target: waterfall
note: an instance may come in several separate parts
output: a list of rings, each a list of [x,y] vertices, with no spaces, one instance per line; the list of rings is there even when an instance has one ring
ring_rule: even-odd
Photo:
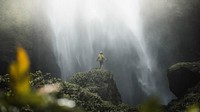
[[[98,62],[95,61],[99,51],[103,50],[108,60],[105,64],[106,68],[107,69],[114,73],[114,77],[117,83],[119,90],[122,95],[123,100],[127,102],[134,102],[134,97],[138,96],[136,85],[137,83],[142,92],[147,96],[154,94],[157,90],[156,81],[157,79],[155,75],[156,61],[152,56],[148,48],[150,47],[146,42],[148,41],[143,34],[143,23],[140,10],[140,0],[50,0],[46,2],[46,10],[48,18],[54,34],[51,39],[55,55],[62,74],[62,79],[66,80],[70,76],[74,73],[81,71],[85,71],[94,68],[98,67]],[[136,80],[138,82],[133,82]]]

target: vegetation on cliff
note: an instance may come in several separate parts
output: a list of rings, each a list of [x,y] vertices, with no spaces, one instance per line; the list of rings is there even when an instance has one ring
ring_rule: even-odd
[[[10,66],[10,74],[5,75],[0,77],[0,90],[2,91],[0,95],[0,108],[2,112],[16,112],[20,111],[27,112],[36,112],[40,111],[49,112],[55,112],[59,111],[64,112],[80,112],[84,111],[97,112],[95,111],[104,112],[168,112],[181,112],[187,110],[187,112],[192,112],[199,109],[200,102],[200,81],[196,86],[192,88],[187,88],[187,93],[182,97],[169,103],[166,107],[161,105],[158,99],[154,98],[147,100],[144,104],[133,107],[127,105],[122,103],[120,93],[119,93],[113,78],[113,76],[109,71],[102,69],[93,69],[89,71],[85,72],[80,72],[75,74],[67,81],[62,81],[61,79],[52,77],[52,74],[44,74],[40,71],[33,73],[28,73],[30,63],[29,62],[28,56],[23,48],[19,47],[18,48],[16,61],[12,62]],[[199,76],[199,62],[189,63],[179,63],[169,68],[168,76],[170,83],[174,82],[173,78],[182,80],[185,81],[185,79],[179,78],[185,75],[189,76],[191,75],[195,75]],[[188,75],[185,70],[190,70],[190,73],[194,73]],[[190,77],[186,77],[190,80],[194,80]],[[169,87],[173,88],[174,84]]]
[[[98,95],[99,91],[95,92],[96,91],[91,91],[78,85],[80,83],[70,83],[62,80],[58,78],[54,78],[49,74],[44,74],[38,70],[36,73],[32,73],[28,74],[29,67],[30,63],[27,55],[23,48],[19,47],[17,52],[17,56],[16,61],[12,62],[10,66],[10,74],[0,77],[0,85],[5,85],[0,88],[3,91],[1,97],[0,104],[2,112],[8,112],[23,111],[27,112],[32,111],[46,111],[50,112],[61,111],[68,111],[66,112],[74,111],[78,112],[83,110],[88,111],[97,111],[104,112],[108,111],[109,112],[114,111],[112,112],[119,111],[136,111],[136,109],[124,104],[119,104],[115,105],[109,101],[105,101]],[[102,81],[106,85],[103,89],[107,90],[107,89],[111,88],[110,91],[113,90],[112,92],[116,92],[118,96],[119,100],[117,103],[122,102],[111,74],[109,72],[102,70],[92,70],[94,71],[89,71],[90,75],[83,74],[86,78],[81,82],[91,82],[84,85],[89,85],[89,87],[98,88],[96,87],[103,83],[90,83],[93,81],[88,77],[93,77],[92,79],[96,78],[90,74],[97,73],[99,76],[101,72],[101,79],[96,79],[98,82]],[[71,82],[75,81],[75,74],[71,81]],[[78,107],[72,108],[75,106],[75,101]],[[110,95],[110,92],[106,92],[104,93]],[[100,80],[103,78],[107,80],[104,82],[106,80]],[[82,110],[78,109],[82,107]],[[77,79],[81,79],[80,77]],[[116,100],[110,99],[114,101]],[[102,93],[105,91],[101,92]]]
[[[110,101],[104,101],[98,94],[94,92],[90,92],[87,88],[84,88],[76,84],[65,81],[60,80],[62,79],[52,77],[51,74],[44,74],[40,71],[38,71],[34,73],[30,73],[30,75],[32,78],[30,82],[32,89],[36,91],[46,85],[59,83],[60,84],[59,88],[61,89],[57,92],[51,93],[50,95],[54,100],[64,98],[69,99],[75,101],[78,108],[82,108],[82,110],[94,112],[98,111],[103,112],[114,112],[118,111],[131,112],[137,111],[137,109],[133,107],[131,107],[125,104],[121,103],[117,105],[112,104],[112,102]],[[5,75],[0,78],[0,85],[4,85],[11,80],[9,80],[9,75]],[[7,94],[9,97],[12,93],[12,92],[9,87],[5,86],[2,86],[1,90],[3,90],[5,94]],[[31,110],[33,109],[33,111],[35,107],[23,105],[20,109]],[[49,110],[48,106],[42,109],[44,109]],[[93,85],[89,86],[92,87],[92,86]],[[53,109],[52,112],[54,112]]]
[[[90,92],[95,93],[97,93],[102,99],[106,101],[110,101],[114,104],[118,104],[122,103],[121,97],[119,92],[118,91],[117,87],[113,78],[113,76],[109,71],[102,69],[93,69],[87,72],[81,72],[74,75],[69,80],[70,83],[73,83],[78,85],[84,88]]]

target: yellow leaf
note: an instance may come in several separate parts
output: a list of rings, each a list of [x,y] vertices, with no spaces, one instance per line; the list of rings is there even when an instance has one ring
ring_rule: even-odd
[[[25,78],[27,79],[22,80],[22,81],[17,83],[15,86],[16,89],[18,94],[25,94],[30,93],[30,88],[29,81],[29,77]]]
[[[10,67],[10,71],[11,87],[14,91],[15,93],[19,95],[22,94],[26,94],[30,92],[30,86],[29,82],[30,78],[28,74],[28,72],[30,64],[28,56],[26,52],[22,47],[18,47],[17,50],[17,60],[11,63]]]
[[[20,75],[24,75],[29,69],[29,65],[30,65],[28,56],[26,52],[23,48],[19,47],[18,46],[17,53],[17,57],[18,67],[19,73]]]

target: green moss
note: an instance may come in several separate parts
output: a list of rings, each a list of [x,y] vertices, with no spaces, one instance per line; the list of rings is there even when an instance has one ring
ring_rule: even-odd
[[[32,92],[23,96],[18,96],[13,94],[9,87],[9,86],[5,87],[1,87],[1,90],[3,90],[4,92],[1,91],[0,95],[0,106],[1,112],[16,112],[20,111],[25,112],[82,112],[78,107],[76,108],[69,108],[65,106],[61,106],[57,103],[58,99],[52,94],[37,95],[36,92]],[[61,80],[57,78],[52,78],[50,74],[44,74],[40,71],[35,72],[37,73],[30,73],[31,77],[32,75],[32,81],[31,79],[30,83],[35,90],[41,87],[46,84],[51,84],[56,82],[60,82]],[[9,79],[9,75],[4,75],[6,76],[1,76],[0,81],[1,84],[8,84],[10,80]]]
[[[186,95],[181,99],[179,100],[174,100],[171,102],[169,104],[167,108],[168,111],[171,112],[182,112],[184,111],[192,105],[199,105],[200,108],[200,93],[194,93],[196,94],[192,93],[190,93]]]
[[[109,112],[124,111],[124,112],[130,109],[131,108],[127,105],[123,104],[117,106],[112,104],[111,102],[102,100],[102,98],[95,93],[90,92],[87,90],[83,88],[78,85],[67,82],[64,82],[62,86],[63,89],[59,92],[58,97],[62,97],[66,96],[71,99],[75,101],[76,102],[78,106],[82,107],[85,111],[96,112],[98,111],[103,112]]]
[[[55,78],[50,75],[52,74],[45,74],[40,71],[38,71],[34,73],[30,73],[30,74],[32,78],[30,82],[32,88],[36,90],[46,84],[50,84],[59,82],[60,84],[61,82],[61,90],[57,93],[55,93],[51,94],[52,100],[55,100],[61,98],[65,98],[70,99],[76,102],[77,107],[74,111],[80,111],[79,109],[80,107],[82,111],[83,110],[90,112],[114,112],[118,111],[127,112],[133,112],[138,110],[134,107],[131,107],[125,104],[118,104],[117,106],[113,104],[113,103],[109,101],[105,101],[96,93],[91,91],[93,88],[95,92],[96,90],[94,89],[100,89],[97,87],[99,86],[102,86],[102,82],[104,82],[108,83],[110,81],[106,79],[112,79],[112,74],[110,74],[110,72],[103,70],[94,70],[84,73],[76,73],[80,75],[74,76],[74,82],[79,82],[77,84],[65,81],[63,81],[59,78]],[[61,112],[65,110],[57,106],[53,103],[52,104],[48,104],[48,106],[44,108],[40,107],[39,111],[48,111],[55,112],[59,110]],[[25,112],[32,112],[36,108],[28,105],[24,105],[19,109],[24,111]],[[8,83],[9,81],[8,75],[4,75],[6,76],[0,77],[0,83]],[[82,82],[78,79],[87,79],[87,77],[92,77],[89,79],[89,84],[87,84],[88,82]],[[83,84],[85,87],[88,86],[88,88],[84,88],[79,85],[79,84]],[[103,77],[106,80],[102,80]],[[98,86],[95,85],[97,83]],[[71,111],[73,110],[69,110],[67,111]],[[9,90],[8,86],[7,89]],[[1,88],[4,89],[6,88]]]
[[[200,62],[182,62],[175,64],[170,67],[169,70],[170,72],[173,71],[177,70],[181,68],[186,68],[194,72],[198,72],[199,69],[200,71]]]
[[[92,69],[92,70],[85,72],[80,72],[76,74],[75,74],[68,80],[71,84],[72,83],[76,84],[80,86],[86,90],[90,92],[95,93],[100,96],[103,100],[107,101],[111,101],[113,104],[117,105],[121,103],[121,97],[116,86],[115,82],[113,78],[113,75],[108,71],[104,69]]]

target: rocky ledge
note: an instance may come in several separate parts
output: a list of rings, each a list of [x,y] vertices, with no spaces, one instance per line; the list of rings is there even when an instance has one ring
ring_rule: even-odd
[[[53,78],[51,74],[45,74],[40,71],[38,71],[34,73],[30,73],[32,80],[30,81],[31,87],[32,85],[33,90],[37,90],[41,88],[45,85],[59,83],[61,87],[58,87],[61,89],[57,92],[52,94],[55,100],[57,99],[66,98],[75,101],[76,105],[76,108],[80,109],[87,112],[138,112],[138,110],[136,107],[132,107],[126,104],[122,104],[120,93],[119,93],[114,80],[113,81],[113,76],[109,71],[101,69],[93,69],[91,70],[86,72],[82,72],[74,74],[68,81],[62,81],[61,79],[57,78]],[[0,77],[0,85],[5,85],[0,87],[0,90],[7,94],[11,93],[10,92],[9,86],[7,84],[9,81],[9,77],[10,76],[6,75]],[[23,108],[23,112],[33,112],[31,109],[33,108],[33,111],[35,107],[24,107]],[[18,108],[19,107],[12,107],[14,108]],[[19,108],[20,111],[22,109]],[[53,112],[55,111],[50,111]]]
[[[93,69],[87,72],[81,72],[74,75],[69,80],[70,83],[76,84],[83,88],[92,93],[97,93],[103,100],[107,101],[111,101],[112,103],[116,105],[122,103],[120,94],[117,89],[115,81],[113,80],[113,76],[109,71],[101,69]]]

